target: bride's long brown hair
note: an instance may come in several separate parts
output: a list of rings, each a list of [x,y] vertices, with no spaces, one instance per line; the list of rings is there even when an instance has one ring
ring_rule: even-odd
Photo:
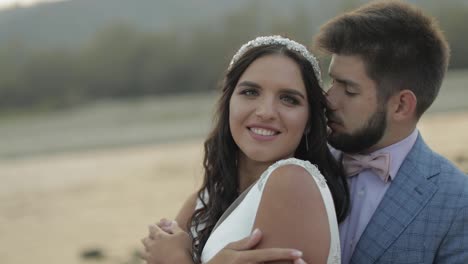
[[[233,140],[229,125],[229,102],[238,81],[242,74],[253,61],[263,56],[271,54],[281,54],[294,60],[299,66],[306,89],[309,106],[309,112],[308,125],[311,131],[307,134],[308,148],[306,148],[306,141],[304,135],[296,151],[295,158],[307,160],[316,165],[326,179],[334,200],[338,222],[343,221],[349,206],[349,194],[345,178],[339,165],[331,154],[327,145],[326,119],[324,113],[327,104],[326,99],[315,74],[311,63],[298,53],[288,49],[284,45],[273,44],[253,48],[249,50],[230,67],[226,74],[222,84],[222,93],[218,101],[217,108],[214,119],[214,127],[204,144],[204,178],[203,183],[198,193],[198,198],[203,204],[202,208],[195,210],[188,224],[188,230],[197,230],[189,232],[192,239],[192,252],[195,263],[200,263],[201,254],[206,242],[218,220],[224,212],[238,196],[239,182],[236,161],[239,149]],[[204,196],[204,192],[208,193],[208,198]]]

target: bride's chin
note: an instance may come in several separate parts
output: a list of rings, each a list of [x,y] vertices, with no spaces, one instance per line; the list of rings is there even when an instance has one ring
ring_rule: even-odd
[[[266,152],[261,151],[263,152],[247,153],[249,154],[245,155],[245,158],[251,162],[262,163],[273,163],[277,161],[288,157],[284,156],[286,155],[275,155],[274,153],[268,152],[264,151]]]

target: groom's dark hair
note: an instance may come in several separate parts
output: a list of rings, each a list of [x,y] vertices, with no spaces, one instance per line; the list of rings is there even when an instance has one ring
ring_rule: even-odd
[[[321,27],[320,31],[315,39],[316,48],[329,53],[343,55],[357,55],[364,61],[368,77],[375,81],[378,87],[378,97],[381,102],[386,102],[390,96],[401,90],[407,89],[412,91],[417,97],[416,115],[418,119],[432,104],[438,93],[448,65],[450,49],[447,42],[441,31],[437,22],[432,18],[426,15],[419,9],[409,4],[398,1],[376,1],[344,14],[331,20]]]

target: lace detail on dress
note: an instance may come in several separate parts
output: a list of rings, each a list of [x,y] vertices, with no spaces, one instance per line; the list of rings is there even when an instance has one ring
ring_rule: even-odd
[[[269,175],[276,169],[282,166],[291,164],[300,166],[306,169],[315,179],[320,188],[325,188],[327,187],[325,178],[324,177],[320,172],[316,166],[316,165],[312,164],[308,161],[298,159],[294,158],[287,158],[289,159],[280,160],[269,166],[267,170],[261,174],[257,187],[258,186],[259,190],[262,190],[265,182]]]

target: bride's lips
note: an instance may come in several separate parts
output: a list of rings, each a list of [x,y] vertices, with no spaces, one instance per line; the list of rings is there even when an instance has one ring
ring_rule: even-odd
[[[277,129],[273,127],[262,125],[250,125],[247,127],[247,131],[248,129],[250,135],[256,140],[261,141],[270,141],[275,139],[281,132]]]

